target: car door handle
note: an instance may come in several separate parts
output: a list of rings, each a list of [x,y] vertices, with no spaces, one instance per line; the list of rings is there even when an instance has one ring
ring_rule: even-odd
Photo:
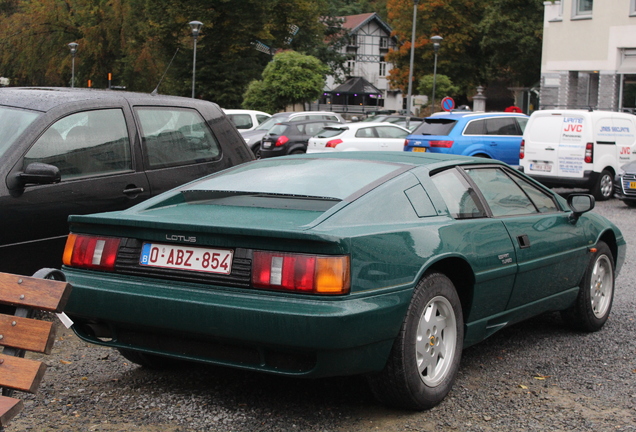
[[[530,241],[528,236],[524,234],[517,237],[520,249],[523,249],[528,248],[531,246]]]
[[[144,188],[142,187],[133,187],[125,189],[124,188],[123,193],[126,195],[137,195],[144,192]]]

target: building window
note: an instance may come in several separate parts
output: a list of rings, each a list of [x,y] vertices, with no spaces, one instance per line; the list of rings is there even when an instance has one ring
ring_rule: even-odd
[[[630,16],[636,16],[636,0],[631,0],[630,3]]]
[[[385,77],[386,75],[386,63],[384,62],[380,62],[379,65],[379,76],[381,77]]]
[[[351,46],[357,47],[358,45],[358,36],[354,34],[355,35],[350,35],[349,38],[348,45]]]
[[[572,18],[577,19],[583,19],[592,17],[593,5],[593,0],[573,0],[573,14]]]
[[[381,37],[380,40],[380,48],[383,49],[387,49],[388,47],[388,38],[386,37]],[[632,0],[632,2],[636,1],[636,0]]]
[[[356,62],[353,60],[348,60],[347,63],[347,68],[350,75],[354,75],[355,68]]]

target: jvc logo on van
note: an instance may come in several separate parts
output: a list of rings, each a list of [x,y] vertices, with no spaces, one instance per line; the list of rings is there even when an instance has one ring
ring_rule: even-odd
[[[631,147],[621,147],[620,150],[620,154],[623,155],[630,155],[631,153]]]
[[[563,131],[566,132],[576,132],[581,133],[583,129],[583,118],[577,118],[567,117],[563,119],[564,123],[564,127]]]

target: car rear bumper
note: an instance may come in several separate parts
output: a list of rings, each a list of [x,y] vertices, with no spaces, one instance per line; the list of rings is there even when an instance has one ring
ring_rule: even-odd
[[[592,188],[596,183],[600,174],[593,171],[585,171],[583,177],[567,177],[553,176],[537,175],[522,169],[522,171],[535,180],[549,187],[583,188],[588,189]]]
[[[204,285],[118,275],[65,268],[64,272],[74,289],[65,311],[75,321],[74,330],[79,337],[92,343],[204,362],[287,375],[314,377],[346,375],[378,371],[383,368],[406,312],[413,291],[405,289],[378,295],[328,299]]]

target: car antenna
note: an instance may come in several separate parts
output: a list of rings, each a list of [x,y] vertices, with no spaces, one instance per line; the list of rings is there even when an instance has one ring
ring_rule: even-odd
[[[168,70],[177,54],[179,50],[179,48],[177,48],[172,58],[157,85],[153,91],[151,93],[152,96],[154,96],[158,94],[158,89],[164,78]]]

